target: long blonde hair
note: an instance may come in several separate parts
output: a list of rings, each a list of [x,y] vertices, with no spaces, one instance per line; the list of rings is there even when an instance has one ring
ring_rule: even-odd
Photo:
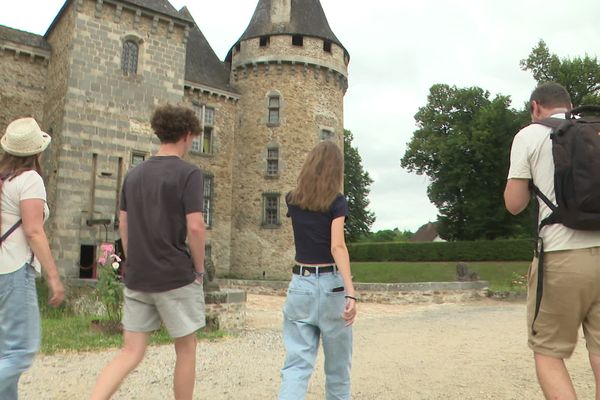
[[[342,189],[344,165],[342,152],[336,144],[329,140],[325,140],[313,148],[309,153],[306,159],[299,175],[296,188],[291,191],[288,198],[289,203],[310,211],[326,212]]]

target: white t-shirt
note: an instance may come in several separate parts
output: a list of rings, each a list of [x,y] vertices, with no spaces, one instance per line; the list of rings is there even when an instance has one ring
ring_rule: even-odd
[[[524,128],[515,135],[512,146],[510,160],[510,167],[507,179],[532,179],[535,184],[552,203],[556,204],[556,200],[554,188],[554,162],[552,152],[552,142],[550,138],[551,128],[537,124],[533,124]],[[554,224],[543,227],[540,235],[543,239],[545,251],[554,251],[586,248],[600,246],[600,231],[586,231],[570,229],[561,224]],[[539,209],[539,222],[551,214],[551,209],[538,197]],[[564,113],[552,115],[553,118],[564,118]]]
[[[49,215],[49,210],[46,203],[46,192],[42,177],[35,171],[31,170],[23,173],[14,179],[5,181],[2,187],[2,193],[0,201],[1,221],[1,232],[2,236],[6,232],[21,218],[20,205],[20,201],[28,199],[40,199],[44,200],[44,217],[46,221]],[[3,242],[0,245],[0,274],[5,274],[13,272],[17,270],[30,260],[32,253],[21,225]],[[38,272],[40,272],[40,267],[39,262],[35,258],[33,265]]]

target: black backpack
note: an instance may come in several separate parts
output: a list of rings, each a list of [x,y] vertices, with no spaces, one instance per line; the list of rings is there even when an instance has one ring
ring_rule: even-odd
[[[571,229],[591,231],[600,230],[600,117],[583,117],[575,118],[582,113],[600,113],[600,106],[582,106],[565,113],[565,119],[547,118],[536,123],[552,128],[550,136],[555,167],[554,176],[554,181],[556,204],[552,203],[539,189],[534,182],[531,186],[536,195],[552,210],[552,214],[540,222],[538,230],[538,244],[536,248],[536,255],[538,259],[538,270],[535,311],[532,327],[533,335],[537,333],[534,326],[540,308],[543,291],[543,281],[544,245],[539,233],[544,226],[559,223]]]
[[[555,164],[554,181],[556,200],[557,204],[553,204],[534,184],[533,189],[537,196],[545,202],[552,211],[550,216],[541,221],[539,229],[547,225],[558,223],[572,229],[591,231],[600,229],[600,117],[588,117],[574,118],[582,112],[591,112],[600,113],[600,106],[582,106],[567,112],[564,119],[548,118],[534,123],[547,126],[553,129],[551,134],[553,159]]]

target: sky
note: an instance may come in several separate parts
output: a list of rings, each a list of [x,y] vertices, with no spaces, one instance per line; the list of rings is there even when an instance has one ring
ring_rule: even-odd
[[[437,82],[461,87],[479,86],[492,94],[510,95],[515,108],[521,108],[535,86],[531,73],[520,69],[519,62],[527,56],[542,38],[552,52],[562,57],[600,56],[600,0],[580,0],[568,6],[563,0],[505,0],[501,1],[467,0],[442,1],[438,0],[403,1],[389,0],[321,0],[331,28],[350,54],[349,85],[344,104],[345,128],[351,130],[365,169],[374,181],[371,186],[370,207],[377,217],[372,230],[397,228],[414,231],[427,222],[437,220],[437,211],[427,198],[427,177],[409,173],[401,168],[400,161],[416,127],[413,115],[426,104],[429,88]],[[248,26],[258,0],[171,0],[171,4],[178,9],[186,5],[221,60]],[[44,34],[65,0],[0,0],[0,24],[38,34]],[[498,193],[498,201],[502,202],[502,193]]]

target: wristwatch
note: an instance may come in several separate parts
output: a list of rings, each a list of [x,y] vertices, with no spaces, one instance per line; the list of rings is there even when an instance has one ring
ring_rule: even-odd
[[[203,278],[206,274],[206,272],[199,272],[195,270],[194,269],[194,274],[196,278],[201,277]]]

